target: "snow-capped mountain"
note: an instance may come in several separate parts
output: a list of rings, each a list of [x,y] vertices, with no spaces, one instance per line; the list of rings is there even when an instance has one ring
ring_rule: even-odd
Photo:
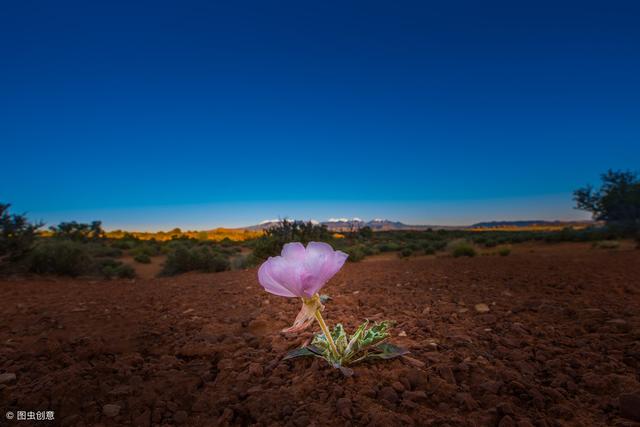
[[[377,218],[367,222],[358,217],[350,218],[337,217],[339,218],[329,218],[328,220],[320,222],[315,220],[310,220],[312,223],[325,225],[330,231],[341,232],[356,231],[366,226],[370,227],[375,231],[398,230],[419,230],[428,228],[428,226],[414,225],[408,225],[398,221],[393,221]],[[251,230],[263,230],[277,225],[284,220],[279,219],[274,219],[270,220],[265,220],[256,225],[250,226],[244,228]],[[307,220],[302,220],[306,222]]]

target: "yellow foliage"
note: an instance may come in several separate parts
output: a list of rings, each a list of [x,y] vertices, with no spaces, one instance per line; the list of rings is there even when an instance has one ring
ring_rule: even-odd
[[[178,229],[167,232],[163,231],[153,232],[121,231],[121,230],[106,232],[107,237],[116,239],[125,237],[127,235],[132,235],[141,240],[149,240],[154,239],[158,241],[165,241],[174,238],[185,237],[203,240],[220,241],[227,239],[234,241],[243,241],[257,238],[263,235],[263,231],[255,231],[239,229],[216,228],[218,229],[199,231],[182,231]]]

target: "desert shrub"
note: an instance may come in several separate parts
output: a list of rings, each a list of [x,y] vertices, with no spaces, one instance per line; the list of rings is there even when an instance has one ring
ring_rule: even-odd
[[[431,245],[435,251],[440,251],[446,248],[447,244],[448,243],[444,240],[435,240],[437,241],[433,241]]]
[[[583,210],[591,212],[594,219],[606,222],[608,226],[616,228],[619,233],[628,235],[640,230],[640,179],[637,174],[629,171],[616,171],[610,170],[600,176],[602,183],[599,189],[595,190],[591,185],[574,191],[574,198],[577,208]]]
[[[474,248],[467,240],[463,239],[457,239],[452,241],[448,244],[448,248],[451,252],[454,257],[459,257],[463,256],[472,257],[476,255],[476,252]]]
[[[327,226],[316,224],[309,222],[285,220],[266,230],[264,235],[258,239],[254,244],[254,255],[260,259],[265,259],[270,256],[274,256],[279,255],[285,243],[294,242],[300,242],[306,245],[310,241],[328,242],[332,241],[332,233],[328,231]]]
[[[485,239],[484,244],[484,246],[488,248],[492,248],[496,246],[497,246],[498,242],[494,239]]]
[[[400,245],[398,243],[392,242],[386,242],[378,245],[377,247],[380,252],[390,252],[397,251],[400,249]]]
[[[25,215],[9,214],[10,204],[0,204],[0,268],[4,267],[24,257],[31,249],[36,237],[36,231],[43,225],[39,223],[29,223]]]
[[[255,266],[259,264],[261,260],[257,259],[253,254],[248,254],[246,255],[239,255],[231,259],[230,264],[230,268],[233,270],[240,270],[250,268]]]
[[[402,258],[406,258],[411,256],[413,255],[413,251],[410,247],[406,247],[401,250],[398,255]]]
[[[432,246],[428,246],[424,248],[424,254],[427,255],[435,255],[436,251]]]
[[[365,258],[367,256],[366,255],[362,247],[358,246],[355,246],[347,248],[346,247],[345,252],[350,255],[349,256],[346,261],[354,262],[358,262]]]
[[[111,246],[118,249],[123,250],[127,250],[132,249],[135,245],[135,243],[129,240],[121,239],[117,240],[112,241]]]
[[[594,242],[593,246],[596,248],[601,249],[615,249],[619,248],[620,244],[618,241],[612,240],[604,240],[602,241]]]
[[[453,257],[459,257],[463,256],[472,257],[476,255],[476,252],[472,245],[466,244],[464,245],[460,245],[455,248],[452,253]]]
[[[85,246],[79,242],[50,240],[41,242],[34,249],[29,260],[29,271],[41,274],[49,274],[66,275],[74,277],[84,273],[89,272],[91,264],[91,258]]]
[[[89,224],[87,223],[79,223],[75,221],[69,222],[61,222],[59,225],[50,227],[50,229],[54,237],[86,242],[87,241],[100,239],[104,237],[105,233],[101,225],[101,221],[94,221]]]
[[[100,264],[100,272],[102,276],[108,279],[115,278],[133,278],[136,276],[135,269],[131,266],[115,260],[106,260]]]
[[[135,256],[134,255],[134,260],[139,263],[147,264],[151,263],[151,259],[149,256],[149,255],[143,253]]]
[[[506,256],[510,255],[511,251],[511,249],[507,247],[504,247],[499,249],[498,254],[501,256]]]
[[[100,258],[101,257],[118,257],[122,256],[122,250],[118,248],[97,243],[86,243],[85,245],[86,249],[91,256]]]
[[[160,246],[156,245],[144,243],[135,247],[131,249],[129,253],[134,257],[141,255],[146,255],[144,256],[150,257],[158,255],[161,253]]]
[[[207,246],[199,246],[190,248],[184,245],[169,253],[161,274],[166,275],[174,275],[190,271],[217,272],[228,270],[230,267],[230,261],[222,254],[213,250]]]

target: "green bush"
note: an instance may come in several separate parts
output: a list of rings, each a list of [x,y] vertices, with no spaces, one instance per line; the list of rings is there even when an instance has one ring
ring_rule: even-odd
[[[111,244],[112,247],[117,248],[123,250],[128,250],[134,247],[135,243],[129,240],[121,239],[119,240],[113,240]]]
[[[108,279],[115,278],[133,278],[136,276],[134,268],[129,265],[121,263],[116,261],[114,264],[110,264],[102,266],[101,272],[104,277]]]
[[[25,215],[9,214],[10,205],[0,203],[0,269],[8,267],[10,263],[13,263],[24,258],[32,248],[37,235],[37,229],[43,225],[39,223],[29,223]]]
[[[173,252],[169,253],[161,274],[164,275],[174,275],[190,271],[215,272],[225,271],[230,269],[230,262],[225,256],[207,246],[198,246],[190,248],[185,245],[177,247]]]
[[[139,263],[147,264],[151,263],[151,259],[149,255],[143,253],[143,254],[136,255],[134,258],[135,261]]]
[[[252,254],[246,255],[239,255],[231,259],[230,266],[231,270],[241,270],[253,267],[259,264],[261,261]]]
[[[358,262],[365,258],[366,256],[365,252],[364,251],[361,247],[357,246],[353,246],[353,247],[346,248],[345,251],[349,256],[346,261],[354,262]]]
[[[129,253],[134,257],[141,255],[146,255],[147,257],[158,256],[161,252],[160,247],[157,245],[144,243],[135,247],[131,249]]]
[[[40,242],[34,249],[29,260],[29,271],[40,274],[49,274],[66,275],[74,277],[89,272],[91,263],[91,258],[88,253],[86,246],[81,243],[66,240],[62,241],[54,240]]]
[[[377,248],[380,252],[390,252],[397,251],[400,249],[400,245],[398,243],[392,242],[386,242],[378,245]]]
[[[435,255],[436,251],[432,246],[428,246],[424,248],[424,254],[427,255]]]
[[[472,257],[476,255],[476,252],[474,248],[470,245],[459,245],[454,249],[452,253],[454,257],[459,257],[463,256]]]
[[[118,257],[122,256],[122,250],[116,247],[104,245],[99,243],[85,243],[85,246],[89,254],[93,257]]]
[[[476,252],[474,248],[467,240],[463,239],[458,239],[451,241],[448,245],[448,247],[454,257],[459,257],[463,256],[472,257],[476,255]]]
[[[484,242],[484,246],[488,248],[492,248],[496,246],[497,246],[498,242],[496,240],[492,239],[486,239]]]
[[[405,248],[404,248],[398,253],[399,257],[404,258],[405,258],[409,257],[413,255],[413,250],[409,247]]]
[[[501,256],[506,256],[510,255],[512,249],[505,247],[499,249],[498,254]]]
[[[314,224],[310,220],[309,222],[285,220],[264,231],[265,233],[262,237],[258,238],[254,245],[254,255],[260,259],[265,259],[271,256],[279,255],[284,244],[291,242],[300,242],[306,245],[310,241],[325,242],[332,242],[332,234],[325,225]]]

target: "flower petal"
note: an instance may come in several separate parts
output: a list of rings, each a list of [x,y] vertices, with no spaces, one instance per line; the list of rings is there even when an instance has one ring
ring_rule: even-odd
[[[301,278],[303,269],[303,265],[301,262],[293,261],[283,257],[279,256],[271,259],[269,274],[278,284],[287,289],[296,296],[300,297],[304,296],[302,287]]]
[[[281,256],[289,260],[301,262],[304,260],[306,253],[305,248],[303,244],[299,242],[291,242],[293,243],[288,243],[284,245],[281,252]]]
[[[304,330],[308,328],[311,324],[315,318],[315,314],[317,310],[324,311],[324,306],[320,302],[319,296],[318,297],[303,301],[302,307],[297,316],[292,326],[284,329],[283,328],[282,332],[287,333],[296,333]]]
[[[281,283],[272,276],[272,269],[275,263],[274,258],[270,258],[262,264],[258,271],[258,275],[259,281],[266,291],[275,295],[287,297],[294,297],[298,296],[285,285]]]

